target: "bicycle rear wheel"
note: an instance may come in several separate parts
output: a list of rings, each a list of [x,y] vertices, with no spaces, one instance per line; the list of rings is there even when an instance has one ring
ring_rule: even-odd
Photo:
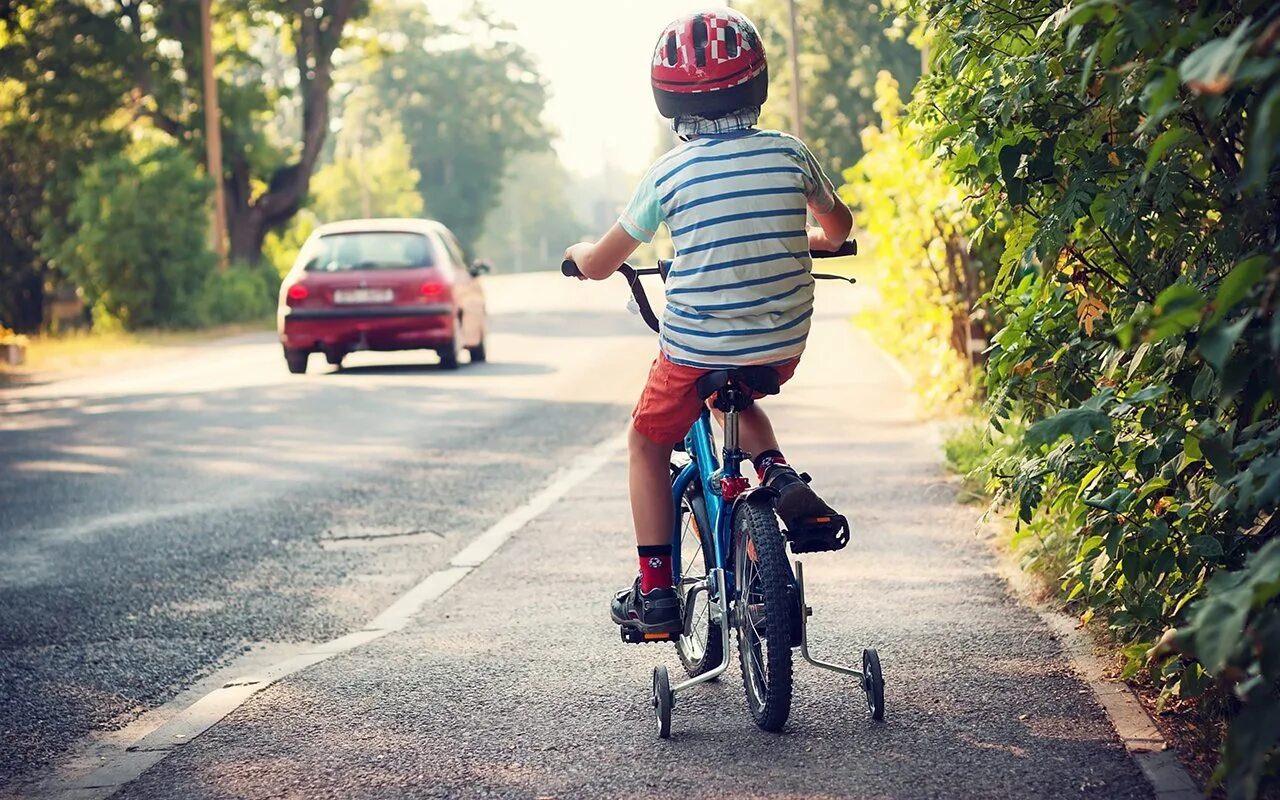
[[[738,503],[734,510],[733,527],[734,575],[736,602],[734,615],[741,668],[748,708],[757,726],[768,731],[780,731],[789,716],[792,692],[792,646],[794,639],[792,607],[796,601],[790,587],[793,581],[782,535],[772,510],[749,503]]]
[[[689,590],[698,582],[703,582],[715,564],[714,544],[704,501],[698,484],[694,481],[684,490],[678,510],[680,526],[680,541],[676,543],[680,553],[681,580],[677,590],[681,593],[682,609],[687,601],[695,605],[691,615],[686,611],[686,618],[692,622],[675,643],[680,660],[689,677],[696,677],[718,666],[724,659],[724,645],[720,626],[712,620],[710,591],[700,591],[695,594]]]

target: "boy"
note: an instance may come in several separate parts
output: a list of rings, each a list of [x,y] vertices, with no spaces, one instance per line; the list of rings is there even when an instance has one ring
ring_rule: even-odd
[[[588,279],[601,280],[611,276],[640,243],[650,241],[661,222],[669,227],[677,252],[665,284],[667,302],[658,354],[635,410],[629,437],[630,495],[641,570],[633,585],[614,596],[610,614],[615,622],[649,632],[680,632],[682,625],[671,569],[673,516],[669,464],[672,451],[702,411],[694,384],[706,371],[750,365],[772,365],[783,383],[793,374],[805,345],[814,300],[809,249],[837,250],[852,227],[851,215],[804,144],[788,134],[754,128],[767,93],[767,64],[758,33],[748,18],[730,9],[692,13],[668,25],[658,41],[650,74],[657,106],[684,141],[650,167],[618,222],[596,243],[576,243],[564,253]],[[776,510],[788,528],[814,517],[835,515],[786,462],[766,414],[755,404],[740,415],[740,444],[752,457],[762,484],[777,492]],[[806,211],[812,212],[820,228],[806,229]]]

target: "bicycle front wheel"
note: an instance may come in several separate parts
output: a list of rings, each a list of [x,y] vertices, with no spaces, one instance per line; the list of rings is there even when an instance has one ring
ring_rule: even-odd
[[[757,726],[768,731],[780,731],[789,716],[792,692],[792,645],[794,641],[792,605],[796,602],[791,590],[792,578],[783,538],[776,518],[770,509],[757,507],[754,503],[739,503],[733,513],[734,580],[736,601],[734,616],[741,669],[748,708]]]

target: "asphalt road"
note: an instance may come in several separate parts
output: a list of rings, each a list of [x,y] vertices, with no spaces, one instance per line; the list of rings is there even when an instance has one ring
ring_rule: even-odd
[[[791,721],[783,735],[762,734],[749,723],[736,662],[721,680],[679,697],[670,741],[655,738],[646,693],[653,664],[679,665],[669,646],[623,646],[606,615],[606,598],[633,574],[623,455],[616,455],[399,630],[281,679],[120,790],[126,798],[357,797],[1149,797],[1151,791],[1045,627],[1005,593],[986,543],[974,535],[975,509],[959,505],[939,463],[935,429],[914,419],[908,392],[890,363],[846,322],[850,289],[824,285],[810,351],[788,392],[770,401],[788,454],[853,521],[854,543],[843,552],[806,558],[816,654],[855,662],[863,646],[879,647],[888,682],[886,723],[866,720],[860,691],[846,678],[800,666]],[[202,678],[243,663],[266,663],[358,630],[581,456],[622,431],[655,345],[637,320],[621,310],[621,286],[573,283],[542,275],[491,280],[491,363],[442,373],[430,354],[356,354],[341,373],[315,362],[306,377],[289,376],[269,335],[189,348],[121,373],[82,376],[0,391],[0,796],[49,796],[51,780],[91,743],[198,699]]]

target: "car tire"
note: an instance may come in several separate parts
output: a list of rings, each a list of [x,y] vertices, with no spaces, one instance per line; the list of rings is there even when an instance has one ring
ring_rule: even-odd
[[[325,357],[328,364],[337,368],[337,369],[341,369],[346,353],[341,351],[325,351]]]
[[[486,342],[483,332],[480,341],[476,346],[468,348],[471,363],[484,363],[487,359]]]
[[[461,317],[456,320],[451,340],[447,346],[437,351],[440,359],[440,367],[445,370],[457,370],[460,365],[460,355],[463,349],[461,345]]]
[[[310,354],[309,351],[303,350],[284,348],[284,356],[290,373],[295,374],[305,374]]]

